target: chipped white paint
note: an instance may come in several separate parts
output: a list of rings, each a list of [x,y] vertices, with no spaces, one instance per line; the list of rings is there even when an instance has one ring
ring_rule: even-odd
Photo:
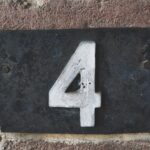
[[[51,1],[49,0],[20,0],[22,1],[14,0],[0,0],[0,3],[8,4],[14,2],[12,3],[16,3],[20,4],[20,2],[23,4],[30,3],[32,7],[36,7],[34,8],[39,7],[43,6],[43,5],[48,3],[49,2]]]
[[[46,4],[46,0],[32,0],[32,3],[39,7],[43,6],[44,4],[45,2]]]
[[[89,41],[85,41],[80,43],[77,49],[71,58],[59,77],[49,92],[49,106],[51,107],[55,107],[76,108],[80,108],[80,123],[81,127],[93,127],[95,124],[95,108],[97,108],[101,106],[101,97],[100,93],[95,93],[95,42]],[[80,87],[81,88],[77,91],[69,93],[65,93],[68,87],[77,75],[79,72],[81,76]]]

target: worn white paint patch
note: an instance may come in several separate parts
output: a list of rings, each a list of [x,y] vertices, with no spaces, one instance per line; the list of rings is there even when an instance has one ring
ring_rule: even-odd
[[[51,1],[47,0],[19,0],[21,1],[15,0],[0,0],[0,3],[8,4],[14,2],[12,3],[16,3],[20,4],[20,2],[24,3],[22,2],[26,3],[30,3],[32,7],[40,7],[49,2]]]
[[[32,0],[32,2],[34,5],[39,7],[44,5],[45,2],[46,4],[46,1],[44,0]]]
[[[44,5],[48,5],[46,4],[52,3],[53,0],[0,0],[0,3],[8,4],[13,2],[14,3],[18,3],[23,2],[21,3],[25,2],[23,3],[29,2],[30,3],[32,8],[38,8],[43,6]],[[90,4],[91,1],[92,3],[92,0],[72,0],[74,1],[70,0],[66,0],[69,2],[70,2],[70,4],[74,5],[76,3],[85,3]],[[61,1],[60,2],[61,4]]]
[[[80,108],[80,123],[81,127],[93,127],[95,124],[95,108],[97,108],[101,106],[101,97],[100,93],[95,93],[95,42],[89,41],[85,41],[80,43],[77,49],[71,58],[59,77],[49,92],[49,106],[52,107],[57,107],[76,108]],[[78,73],[80,73],[81,77],[80,88],[79,90],[75,92],[67,93],[65,92]]]

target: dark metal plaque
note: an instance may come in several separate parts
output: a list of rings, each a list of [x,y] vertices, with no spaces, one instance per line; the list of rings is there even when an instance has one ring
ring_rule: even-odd
[[[98,134],[119,133],[150,132],[150,50],[150,29],[133,29],[98,29],[76,30],[65,30],[21,31],[1,31],[0,34],[0,122],[1,130],[5,132],[31,132],[64,133],[93,133]],[[102,103],[101,108],[96,108],[95,119],[95,127],[80,127],[80,116],[78,108],[50,108],[48,105],[48,93],[50,89],[59,76],[63,69],[81,41],[88,41],[90,40],[95,41],[96,45],[96,91],[100,91],[102,94]]]

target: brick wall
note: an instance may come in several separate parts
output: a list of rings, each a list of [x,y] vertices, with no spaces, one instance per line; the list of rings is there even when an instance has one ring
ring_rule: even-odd
[[[31,0],[0,0],[6,2],[1,2],[0,7],[0,29],[37,29],[68,28],[87,28],[108,27],[148,27],[150,24],[150,0]]]
[[[150,27],[150,0],[0,0],[0,29],[9,29],[13,30],[18,29],[48,29],[81,28],[87,28],[110,27]],[[4,133],[0,133],[0,150],[56,150],[54,149],[63,150],[118,150],[142,150],[140,149],[149,150],[150,148],[150,134],[146,133],[140,134],[136,134],[102,135],[76,135],[43,134],[26,134]]]

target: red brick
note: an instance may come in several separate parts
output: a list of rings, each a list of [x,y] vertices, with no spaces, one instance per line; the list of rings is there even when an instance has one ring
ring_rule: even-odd
[[[110,27],[150,27],[150,0],[87,0],[79,0],[75,1],[67,0],[52,0],[48,3],[44,3],[46,4],[41,7],[37,8],[28,7],[30,8],[24,8],[21,3],[10,3],[9,5],[5,5],[1,2],[0,9],[0,29],[53,29],[76,28],[87,28]]]

